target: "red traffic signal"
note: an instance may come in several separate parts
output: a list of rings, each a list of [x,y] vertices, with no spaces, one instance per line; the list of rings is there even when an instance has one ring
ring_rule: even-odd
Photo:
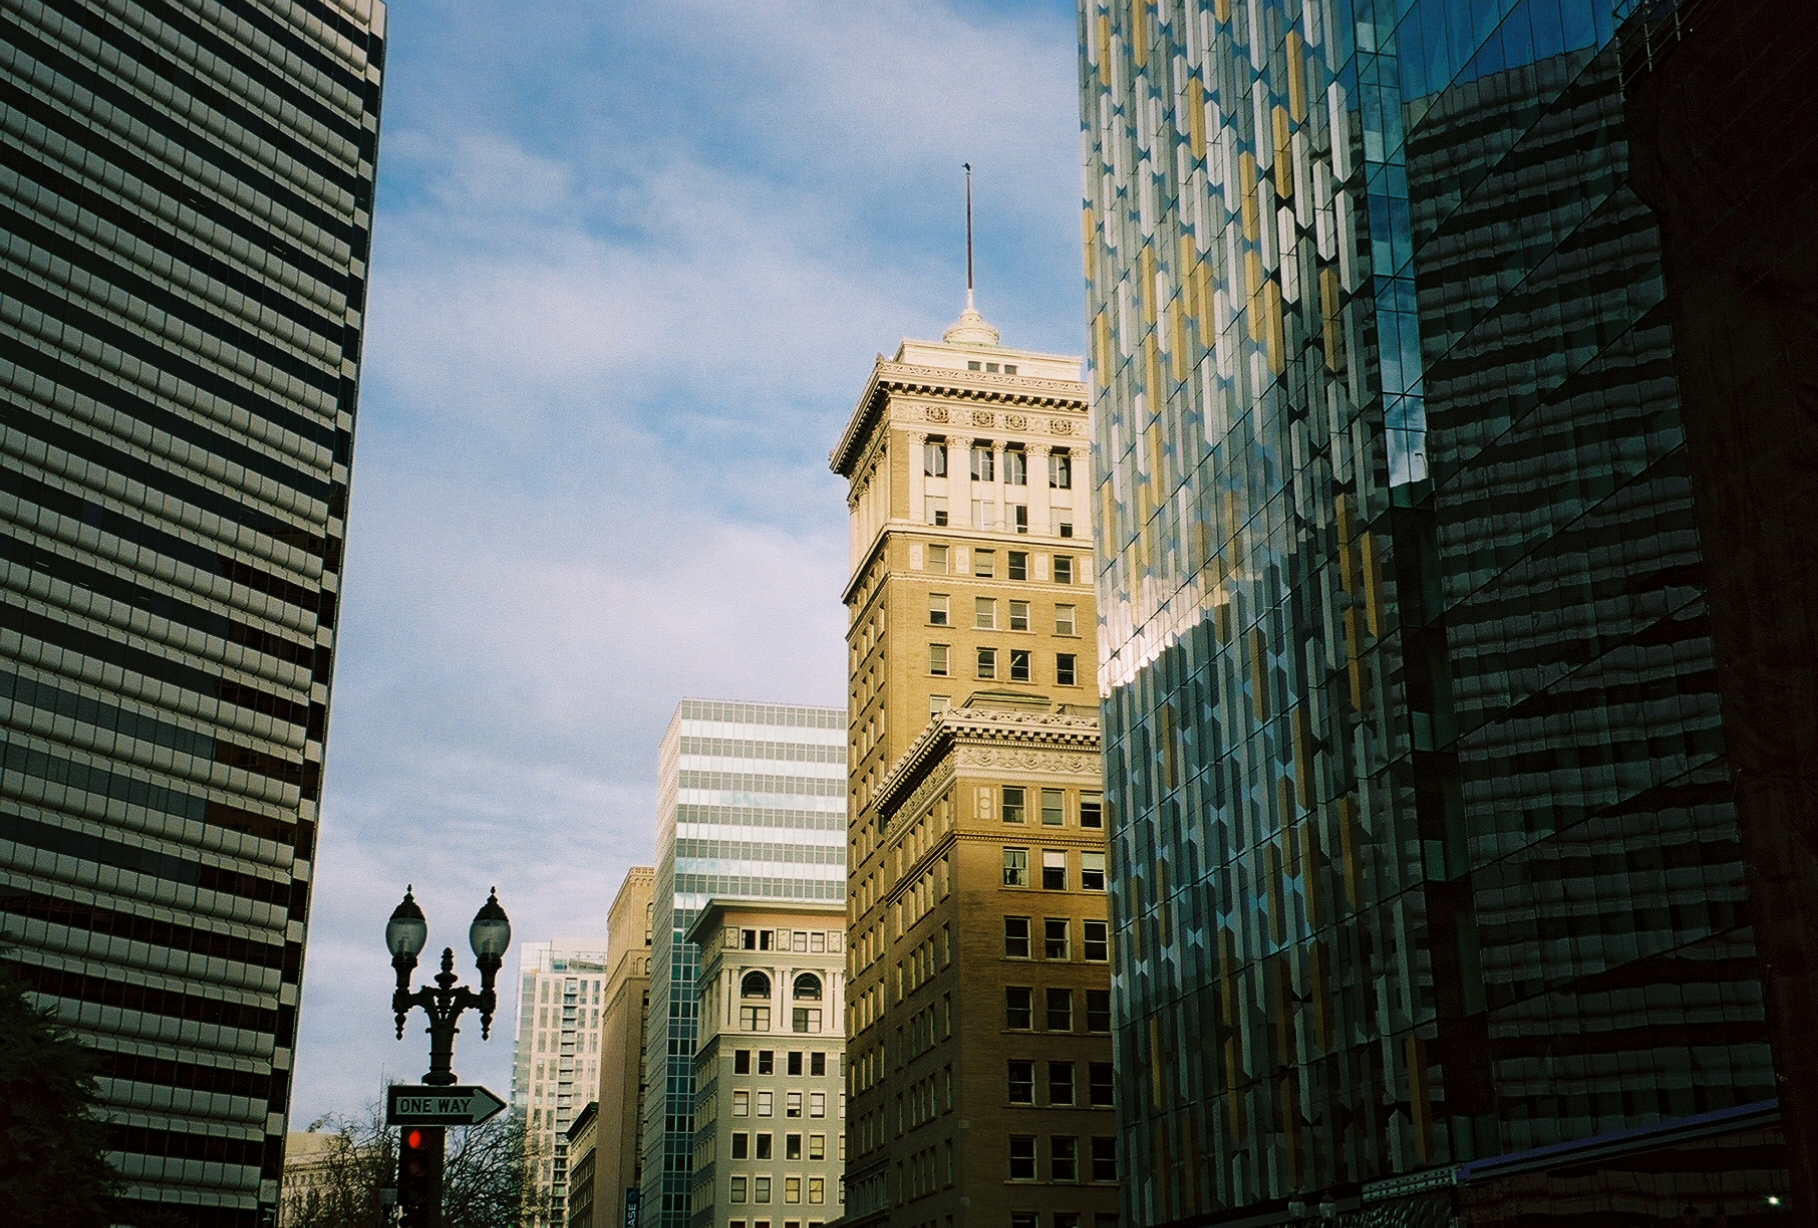
[[[445,1130],[433,1127],[405,1127],[400,1132],[400,1150],[398,1172],[398,1202],[405,1228],[439,1228],[441,1221],[441,1190],[445,1149]]]

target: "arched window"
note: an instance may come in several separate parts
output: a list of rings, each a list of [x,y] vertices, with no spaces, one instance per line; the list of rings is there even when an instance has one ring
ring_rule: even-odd
[[[757,998],[768,999],[771,994],[771,983],[769,977],[761,972],[754,971],[746,973],[741,982],[741,996],[747,998]]]
[[[794,997],[799,1000],[820,1000],[822,996],[822,984],[819,977],[810,973],[804,973],[795,977],[794,986]]]

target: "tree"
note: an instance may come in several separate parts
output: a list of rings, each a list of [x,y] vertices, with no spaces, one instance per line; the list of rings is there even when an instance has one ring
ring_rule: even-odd
[[[120,1201],[121,1180],[107,1160],[107,1131],[100,1110],[93,1055],[79,1039],[29,1003],[21,986],[0,970],[0,1203],[13,1223],[56,1224],[65,1228],[106,1228],[127,1214]]]
[[[326,1136],[308,1169],[308,1183],[287,1190],[280,1220],[282,1228],[385,1228],[390,1223],[381,1190],[395,1188],[397,1159],[395,1132],[384,1124],[383,1106],[374,1103],[358,1115],[329,1115],[311,1124],[308,1131]],[[516,1117],[506,1115],[474,1127],[449,1129],[444,1173],[443,1228],[516,1228],[523,1188],[537,1154],[535,1146]],[[287,1170],[292,1167],[295,1157],[287,1157]]]

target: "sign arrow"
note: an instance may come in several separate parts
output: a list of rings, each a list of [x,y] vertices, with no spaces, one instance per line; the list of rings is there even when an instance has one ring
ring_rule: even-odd
[[[475,1125],[490,1119],[506,1107],[506,1103],[484,1086],[466,1085],[441,1087],[395,1084],[387,1089],[387,1126],[462,1126]]]

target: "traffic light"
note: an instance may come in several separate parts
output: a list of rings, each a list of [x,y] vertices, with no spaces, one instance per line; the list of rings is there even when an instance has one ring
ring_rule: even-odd
[[[398,1187],[398,1203],[404,1228],[440,1228],[442,1216],[442,1183],[445,1148],[445,1128],[408,1126],[401,1129]]]

